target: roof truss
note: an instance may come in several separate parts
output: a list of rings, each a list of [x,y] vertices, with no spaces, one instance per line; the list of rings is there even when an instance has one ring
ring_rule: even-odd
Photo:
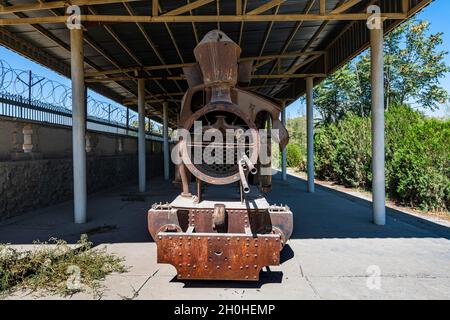
[[[200,7],[209,3],[213,2],[215,0],[196,0],[185,5],[170,11],[162,15],[163,16],[175,16],[180,15],[184,13],[189,12]]]
[[[121,15],[80,15],[81,22],[93,22],[113,24],[124,23],[178,23],[201,22],[205,23],[230,22],[287,22],[310,21],[349,21],[356,20],[365,21],[370,17],[370,13],[357,13],[331,14],[322,15],[318,14],[283,14],[251,15],[247,14],[243,15],[188,15],[166,16],[145,16],[141,15],[137,16]],[[68,17],[62,16],[48,16],[44,17],[16,18],[0,18],[0,25],[24,25],[35,24],[58,23],[66,23]],[[408,16],[404,13],[382,13],[379,17],[383,20],[389,19],[396,20],[403,20]]]
[[[22,0],[10,0],[2,6],[0,1],[0,30],[20,30],[22,25],[29,25],[53,43],[44,45],[43,50],[56,45],[67,51],[68,47],[67,39],[61,38],[56,30],[62,28],[52,25],[47,28],[46,24],[66,24],[67,18],[62,10],[70,5],[85,6],[81,20],[88,30],[85,34],[85,43],[99,54],[85,59],[88,67],[85,74],[87,82],[94,88],[111,90],[119,99],[113,98],[118,102],[134,105],[136,90],[135,85],[138,78],[142,77],[149,80],[146,90],[146,100],[150,108],[163,101],[169,101],[177,105],[187,85],[180,69],[193,64],[191,50],[199,41],[201,34],[205,32],[203,23],[212,23],[225,30],[234,22],[236,27],[235,41],[244,49],[253,28],[248,25],[254,22],[268,22],[258,29],[260,36],[251,39],[257,48],[240,60],[254,60],[252,81],[246,89],[257,90],[274,98],[287,99],[301,94],[303,81],[295,81],[305,77],[323,77],[345,59],[351,56],[353,52],[338,54],[347,50],[359,50],[367,44],[367,35],[348,37],[350,28],[364,29],[364,22],[369,16],[364,7],[374,3],[382,7],[382,20],[388,20],[385,25],[395,25],[424,7],[431,0],[302,0],[300,8],[285,4],[286,0],[262,0],[258,1],[240,0],[181,0],[177,3],[154,0],[146,1],[148,8],[143,11],[143,1],[135,0],[66,0],[62,1],[30,0],[25,4],[13,4],[27,2]],[[118,48],[122,48],[124,52],[110,52],[106,49],[109,45],[89,31],[90,26],[103,25]],[[275,45],[273,34],[285,22],[294,22],[282,41]],[[12,40],[0,40],[8,46],[38,61],[41,57],[28,47],[8,45]],[[62,70],[66,74],[68,60],[58,52],[55,57],[63,57],[62,62],[46,57],[55,70]],[[192,33],[191,46],[188,39],[179,35],[176,23],[189,23],[188,31]],[[130,23],[136,24],[139,34],[132,40],[127,39],[124,31]],[[340,29],[330,36],[330,28],[335,25],[329,21],[348,21],[348,27],[338,24]],[[154,53],[151,59],[145,58],[136,51],[136,46],[145,46],[145,51]],[[160,29],[145,24],[160,24],[163,32],[155,35],[153,30]],[[165,51],[173,44],[173,54],[165,56]],[[111,11],[108,6],[95,7],[103,4],[116,4]],[[358,41],[358,46],[349,47],[353,41]],[[158,109],[150,109],[153,115],[159,113]],[[189,58],[185,55],[186,49],[190,52]],[[9,25],[18,25],[14,28],[4,27]],[[304,21],[321,22],[314,24]],[[29,15],[24,13],[38,11]],[[183,35],[189,36],[183,29]],[[323,39],[328,44],[322,45]],[[164,40],[164,46],[159,44]]]

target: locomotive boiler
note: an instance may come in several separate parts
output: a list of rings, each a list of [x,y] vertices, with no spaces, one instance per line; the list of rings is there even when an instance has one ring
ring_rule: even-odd
[[[263,194],[271,190],[272,169],[270,161],[272,142],[278,143],[281,149],[285,148],[289,138],[286,129],[279,120],[280,106],[275,102],[244,88],[252,75],[253,61],[240,58],[241,48],[221,31],[213,30],[207,34],[194,50],[197,63],[183,69],[189,87],[183,98],[177,133],[177,143],[172,154],[172,159],[176,164],[175,176],[181,187],[181,194],[169,204],[156,203],[148,212],[148,229],[157,246],[157,262],[171,264],[177,269],[177,279],[246,280],[258,281],[261,268],[280,264],[280,252],[292,233],[292,213],[287,206],[269,204]]]

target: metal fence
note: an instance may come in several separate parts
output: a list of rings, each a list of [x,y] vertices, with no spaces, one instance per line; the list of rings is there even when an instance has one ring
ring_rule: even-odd
[[[12,68],[6,61],[0,59],[0,116],[16,118],[35,121],[68,126],[72,126],[71,93],[71,88],[58,82],[36,74],[31,71],[20,70]],[[134,111],[124,106],[95,98],[88,93],[87,100],[87,128],[103,131],[134,135],[136,134],[138,114]],[[146,128],[151,135],[160,135],[160,126],[146,118]]]

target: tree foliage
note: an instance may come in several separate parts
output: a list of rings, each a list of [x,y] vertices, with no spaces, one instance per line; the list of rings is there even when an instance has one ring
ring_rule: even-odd
[[[444,62],[447,52],[439,50],[442,40],[442,33],[430,34],[429,22],[413,20],[404,23],[388,35],[385,40],[385,92],[386,188],[388,196],[402,204],[427,210],[450,210],[450,120],[445,116],[441,119],[431,119],[415,109],[432,110],[449,101],[449,93],[438,83],[450,69]],[[315,106],[320,115],[321,122],[316,124],[315,147],[315,168],[318,178],[334,181],[347,186],[371,190],[372,180],[371,120],[370,115],[371,109],[370,52],[366,52],[342,67],[320,84],[314,91]],[[287,127],[291,137],[291,143],[298,144],[306,155],[305,117],[288,120]],[[299,168],[304,167],[304,159]]]
[[[386,108],[392,104],[400,105],[407,103],[417,105],[424,109],[435,109],[449,100],[449,93],[440,85],[440,81],[450,69],[446,64],[444,60],[448,52],[438,49],[442,43],[442,33],[430,34],[430,24],[426,21],[409,20],[394,30],[385,38],[384,58],[385,62],[385,104]],[[366,52],[356,59],[348,63],[324,81],[315,90],[315,103],[323,122],[328,123],[339,121],[348,111],[361,116],[369,115],[371,107],[370,52]]]

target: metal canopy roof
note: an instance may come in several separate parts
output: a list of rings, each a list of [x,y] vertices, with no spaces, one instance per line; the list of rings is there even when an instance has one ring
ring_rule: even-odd
[[[82,19],[84,28],[86,82],[89,87],[120,103],[136,108],[137,82],[135,74],[146,77],[146,98],[149,116],[159,118],[164,100],[170,103],[170,123],[174,127],[182,96],[188,85],[182,76],[182,65],[195,62],[193,49],[206,33],[213,29],[220,29],[242,47],[241,58],[254,58],[254,76],[248,88],[275,99],[294,99],[305,93],[304,77],[314,75],[317,82],[369,46],[369,31],[366,25],[367,14],[366,8],[373,3],[381,7],[386,32],[429,4],[431,0],[255,0],[164,0],[156,1],[74,0],[66,1],[0,0],[0,43],[5,46],[65,76],[70,76],[70,49],[69,30],[66,26],[64,14],[67,3],[80,5],[82,9]]]

